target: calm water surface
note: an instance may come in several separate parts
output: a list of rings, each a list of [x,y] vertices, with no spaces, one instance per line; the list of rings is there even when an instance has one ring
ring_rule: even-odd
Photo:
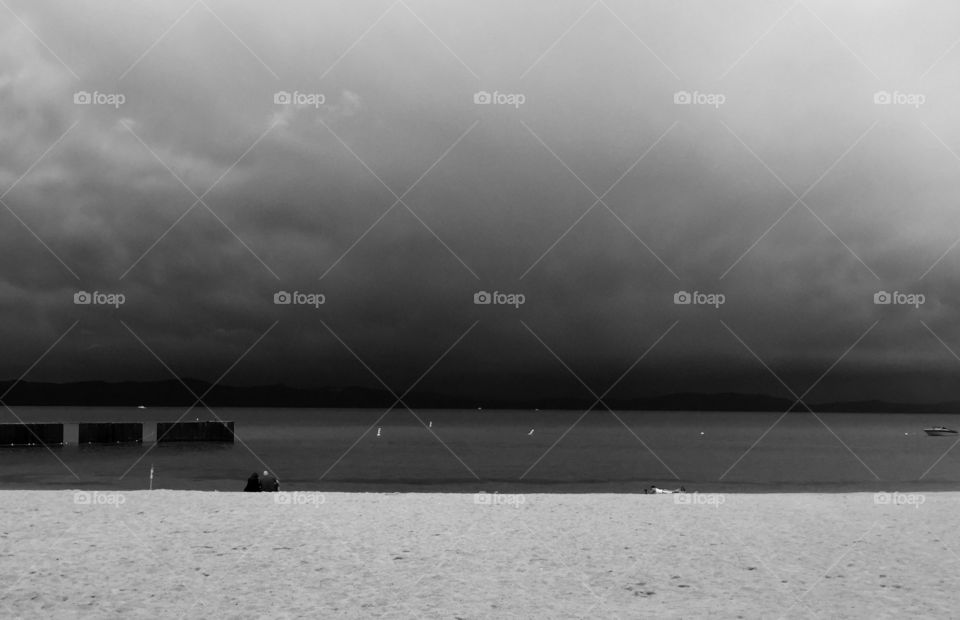
[[[488,411],[418,410],[428,430],[409,411],[392,411],[380,420],[383,410],[243,409],[216,409],[222,419],[236,421],[236,445],[108,446],[0,449],[0,488],[147,489],[150,467],[154,467],[154,488],[238,491],[252,471],[273,470],[280,478],[283,490],[574,492],[637,492],[652,483],[706,491],[960,490],[960,449],[950,449],[958,439],[927,437],[921,428],[939,424],[960,428],[960,414],[820,414],[820,421],[810,413],[792,412],[775,425],[780,413],[647,412],[587,413],[575,411]],[[174,421],[184,413],[184,408],[60,408],[16,407],[14,412],[25,421]],[[184,419],[212,419],[211,413],[197,409]],[[0,422],[17,421],[6,410]]]

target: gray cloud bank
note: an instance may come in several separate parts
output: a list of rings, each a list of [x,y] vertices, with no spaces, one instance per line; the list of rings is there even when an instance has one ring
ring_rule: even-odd
[[[786,392],[774,373],[801,394],[840,358],[810,398],[955,399],[960,331],[956,318],[960,227],[960,123],[957,116],[960,6],[885,2],[662,5],[630,2],[404,3],[13,2],[0,11],[0,267],[0,376],[18,377],[75,322],[80,321],[29,375],[39,380],[165,378],[158,356],[176,373],[214,380],[239,360],[224,382],[380,386],[365,365],[400,392],[447,352],[420,384],[421,389],[514,395],[583,394],[578,376],[600,394],[657,342],[615,389],[618,396],[680,391]],[[77,290],[124,293],[121,308],[73,304]],[[325,294],[320,308],[273,304],[279,290]],[[473,304],[478,290],[524,294],[522,307]],[[721,307],[674,304],[677,291],[723,293]],[[874,304],[877,291],[923,294],[923,305]],[[122,106],[74,103],[77,92],[124,95]],[[474,103],[478,91],[523,96],[522,105]],[[278,91],[301,95],[300,103],[275,103]]]

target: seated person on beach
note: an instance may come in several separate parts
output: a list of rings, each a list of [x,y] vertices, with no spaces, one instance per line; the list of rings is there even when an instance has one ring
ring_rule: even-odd
[[[243,492],[261,492],[261,483],[258,475],[255,471],[248,479],[245,487]]]
[[[260,481],[262,491],[267,492],[274,492],[279,491],[279,483],[277,478],[265,470]]]

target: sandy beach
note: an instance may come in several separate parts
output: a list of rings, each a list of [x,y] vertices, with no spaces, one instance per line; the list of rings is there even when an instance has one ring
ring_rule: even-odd
[[[160,491],[125,492],[4,491],[0,546],[0,614],[6,617],[212,618],[382,617],[401,618],[665,617],[794,618],[819,617],[955,617],[960,545],[957,535],[960,493],[894,494],[876,499],[873,493],[834,494],[640,495],[523,495],[306,493],[293,495]]]

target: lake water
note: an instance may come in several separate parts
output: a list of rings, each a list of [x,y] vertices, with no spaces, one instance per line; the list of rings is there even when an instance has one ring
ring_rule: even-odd
[[[790,412],[764,436],[780,413],[678,412],[617,412],[623,424],[607,411],[584,415],[577,411],[484,411],[420,410],[417,415],[432,427],[427,429],[407,410],[393,410],[377,424],[383,410],[215,409],[219,418],[236,421],[237,444],[186,444],[36,448],[0,448],[0,488],[148,489],[150,467],[154,468],[154,488],[238,491],[252,471],[272,470],[280,478],[283,490],[371,491],[638,492],[649,484],[717,492],[896,490],[960,490],[960,448],[950,450],[957,438],[926,436],[921,429],[932,424],[960,428],[960,415],[928,414],[820,414],[822,423],[810,413]],[[15,407],[16,415],[28,422],[133,421],[175,421],[185,408],[65,408]],[[184,419],[214,419],[209,412],[197,408]],[[3,411],[0,422],[17,421],[10,412]]]

